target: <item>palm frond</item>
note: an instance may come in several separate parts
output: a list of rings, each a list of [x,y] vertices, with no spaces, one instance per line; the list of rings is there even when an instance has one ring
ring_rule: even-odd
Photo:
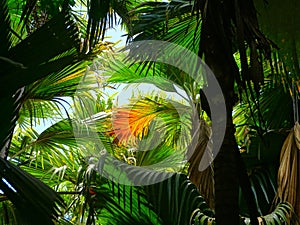
[[[132,13],[135,19],[132,20],[133,28],[129,33],[129,36],[132,37],[133,41],[149,40],[149,39],[169,41],[182,46],[196,53],[198,52],[200,39],[200,20],[192,14],[193,5],[193,1],[188,1],[174,0],[176,1],[164,2],[145,2],[135,8]]]
[[[43,157],[51,159],[54,155],[58,159],[60,155],[61,157],[67,159],[71,153],[72,148],[74,151],[81,146],[85,145],[87,152],[94,152],[90,149],[88,149],[88,145],[92,148],[93,144],[98,140],[98,138],[102,139],[102,143],[106,137],[98,137],[98,133],[95,137],[91,133],[96,131],[91,129],[91,127],[79,126],[79,123],[68,118],[67,119],[63,119],[53,124],[39,134],[35,131],[26,130],[22,130],[18,133],[15,134],[15,138],[12,145],[10,157],[14,158],[24,153],[24,158],[17,159],[21,162],[28,160],[27,156],[31,158],[28,159],[35,159],[40,155],[44,155]],[[101,124],[97,123],[98,132],[101,132]],[[49,161],[47,166],[51,165],[51,161]],[[84,154],[84,148],[80,151]],[[80,131],[80,135],[76,133]]]
[[[268,135],[267,133],[274,131],[280,133],[280,130],[289,129],[293,124],[293,110],[292,99],[290,95],[286,89],[284,84],[280,83],[275,85],[268,81],[262,88],[259,99],[259,107],[255,106],[250,106],[251,102],[242,102],[235,107],[234,112],[233,120],[236,125],[236,135],[238,143],[242,146],[247,146],[247,141],[250,136],[255,136],[259,139],[264,139],[264,137]],[[280,108],[282,110],[277,110]]]
[[[135,149],[131,149],[133,150],[133,157],[136,161],[134,163],[138,166],[147,168],[148,167],[154,170],[159,171],[181,171],[183,166],[185,165],[184,153],[179,151],[172,146],[170,146],[160,141],[160,135],[156,133],[152,134],[154,135],[145,140],[139,141]],[[159,140],[156,144],[153,140]],[[129,154],[128,160],[132,159]]]
[[[16,89],[29,84],[50,74],[61,70],[75,61],[76,51],[76,46],[79,44],[76,36],[77,32],[76,27],[68,16],[61,14],[51,20],[37,31],[16,46],[10,49],[8,56],[8,61],[0,62],[3,67],[1,81],[3,85],[3,94],[7,95],[14,92]],[[11,83],[11,76],[20,77]],[[64,55],[59,58],[54,58],[65,52],[69,53]],[[48,45],[45,47],[43,39],[48,41]],[[31,53],[29,58],[28,55],[29,51]]]
[[[19,113],[18,126],[19,126],[25,129],[30,126],[32,127],[37,125],[46,124],[46,121],[50,119],[48,118],[53,118],[53,120],[56,120],[63,117],[63,114],[67,114],[67,109],[65,109],[63,104],[64,102],[59,99],[54,99],[51,101],[47,101],[36,99],[27,99],[23,104],[21,108]]]
[[[178,102],[164,100],[159,97],[153,98],[145,97],[136,101],[133,100],[134,104],[121,108],[117,109],[113,115],[113,127],[116,138],[120,140],[121,142],[125,141],[125,145],[129,141],[135,143],[138,138],[140,140],[147,135],[149,131],[150,123],[154,121],[158,117],[163,120],[163,124],[157,123],[156,128],[155,129],[160,132],[166,132],[165,137],[165,144],[172,146],[177,146],[178,137],[179,137],[182,130],[182,126],[184,123],[180,117],[183,114],[179,111],[185,112],[188,107],[183,105]],[[187,126],[189,125],[185,124]]]
[[[49,2],[50,1],[40,0],[25,0],[27,1],[22,1],[20,5],[17,5],[22,12],[19,16],[20,16],[19,26],[21,26],[21,30],[22,30],[26,27],[26,31],[30,33],[34,31],[46,22],[53,17],[57,15],[61,12],[61,8],[63,10],[69,9],[67,8],[74,6],[75,2],[76,1],[70,0],[56,0]]]
[[[0,157],[1,171],[1,180],[0,187],[5,194],[13,203],[17,209],[18,214],[20,215],[24,224],[54,224],[54,220],[57,220],[59,215],[58,210],[58,206],[63,204],[63,200],[50,188],[39,180],[35,178],[31,175],[25,172],[18,167],[1,158]]]
[[[298,178],[299,176],[299,160],[300,138],[300,126],[297,121],[296,123],[283,144],[280,156],[280,166],[278,172],[278,188],[276,198],[276,202],[288,202],[295,208],[295,212],[298,217],[300,217],[300,198],[298,194],[300,186]]]
[[[100,65],[97,69],[102,71],[102,75],[109,84],[141,84],[146,83],[150,85],[153,85],[164,92],[172,92],[175,94],[180,95],[180,89],[185,92],[184,96],[179,96],[188,101],[192,98],[196,98],[195,96],[199,93],[201,81],[197,80],[198,84],[197,85],[195,79],[198,79],[188,75],[199,73],[199,67],[199,62],[195,61],[196,55],[192,55],[194,64],[189,61],[181,61],[180,64],[182,70],[174,66],[168,64],[160,63],[160,58],[165,54],[169,54],[175,57],[170,57],[170,64],[176,64],[178,57],[186,54],[190,56],[193,53],[175,44],[169,45],[163,45],[167,42],[153,42],[141,42],[138,46],[134,44],[126,47],[117,53],[111,54],[103,54]],[[156,45],[160,45],[163,47],[154,52],[153,50],[149,52],[149,49],[160,48]],[[189,71],[194,71],[189,74],[181,70]]]
[[[4,129],[1,129],[0,135],[1,145],[1,157],[3,158],[7,157],[7,155],[13,132],[18,116],[18,112],[21,107],[21,103],[23,98],[24,88],[20,88],[11,98],[10,96],[6,98],[2,97],[0,100],[1,104],[3,104],[7,106],[2,108],[1,108],[0,112],[2,116],[3,115],[7,116],[7,119],[0,122],[0,126]]]
[[[260,167],[249,170],[249,180],[251,185],[251,189],[254,195],[255,204],[259,215],[265,215],[269,213],[272,205],[272,203],[276,193],[276,185],[277,187],[275,171],[273,172],[271,168],[265,167]],[[249,208],[248,210],[245,204],[245,198],[244,193],[240,193],[240,209],[241,213],[239,213],[243,216],[249,216]]]
[[[282,204],[278,204],[276,208],[272,213],[259,217],[258,218],[259,223],[268,225],[275,224],[283,225],[290,224],[299,224],[299,222],[297,219],[294,214],[293,209],[289,203],[280,203]],[[199,210],[195,212],[192,219],[190,223],[192,225],[200,224],[203,225],[207,225],[209,224],[216,225],[215,218],[205,215],[204,213]],[[250,225],[250,218],[240,217],[240,224],[245,225]]]
[[[1,213],[1,217],[0,224],[3,225],[15,225],[20,223],[20,221],[17,217],[16,215],[15,208],[11,202],[5,200],[8,198],[6,196],[2,196],[1,199],[0,207],[2,208]]]
[[[266,122],[267,129],[271,129],[290,128],[293,124],[293,113],[292,98],[288,92],[284,88],[282,84],[278,86],[269,88],[264,88],[260,102],[260,107],[263,118]],[[279,108],[281,109],[279,114]]]
[[[62,70],[52,73],[48,76],[33,83],[27,87],[26,94],[26,99],[33,101],[35,100],[40,101],[55,101],[56,98],[63,97],[73,97],[76,92],[79,83],[84,75],[86,65],[85,61],[81,63],[77,63],[69,65],[68,67],[62,68]]]
[[[108,190],[111,195],[111,200],[106,202],[106,204],[102,206],[103,209],[99,213],[100,218],[99,221],[103,224],[111,225],[120,224],[141,224],[141,223],[149,225],[162,224],[160,220],[147,201],[144,193],[143,192],[142,188],[138,188],[134,187],[113,184],[113,190],[111,191],[112,186],[108,186]],[[95,188],[96,196],[98,199],[97,192],[97,188]],[[110,181],[108,184],[112,184]]]
[[[212,144],[210,138],[211,133],[211,129],[206,122],[202,120],[200,123],[200,134],[194,135],[200,139],[197,142],[196,148],[192,150],[194,150],[192,156],[190,152],[186,154],[190,155],[189,160],[190,164],[188,168],[189,174],[189,179],[198,187],[199,191],[211,208],[214,208],[214,187],[213,168],[212,164],[207,168],[203,171],[200,167],[200,163],[203,157],[205,157],[207,161],[212,162],[212,152],[206,151],[212,148]]]
[[[288,203],[281,203],[277,205],[273,212],[267,215],[260,217],[260,221],[267,225],[276,224],[299,224],[299,222],[293,210],[293,207]]]
[[[77,37],[77,31],[76,27],[71,18],[67,13],[61,13],[50,20],[44,25],[35,32],[20,43],[12,49],[11,49],[8,56],[17,61],[21,61],[26,67],[36,64],[38,64],[49,61],[49,60],[58,55],[64,53],[64,52],[73,48],[79,44]],[[43,40],[47,40],[47,46],[45,46]],[[28,52],[30,52],[30,57],[28,57]]]
[[[8,9],[7,2],[6,0],[2,0],[0,4],[0,30],[1,32],[0,37],[1,43],[0,50],[0,54],[2,57],[7,55],[8,51],[10,48],[12,43],[11,42],[10,18]]]
[[[127,186],[115,183],[112,183],[113,193],[115,201],[105,205],[103,213],[110,219],[110,223],[105,220],[104,224],[116,224],[120,223],[129,225],[130,219],[134,225],[139,223],[137,222],[145,222],[145,224],[168,224],[172,225],[189,224],[191,216],[196,209],[209,216],[213,216],[213,212],[209,208],[202,197],[199,194],[195,186],[182,174],[175,174],[170,177],[167,176],[165,180],[161,182],[146,186],[139,187]],[[150,173],[146,176],[140,173],[136,173],[134,179],[138,179],[138,178],[147,180],[156,179],[160,176],[164,177],[164,175],[160,173]],[[120,213],[116,213],[117,210]],[[139,218],[137,221],[136,217]]]
[[[88,22],[86,28],[86,37],[85,41],[84,50],[89,50],[93,48],[99,41],[104,39],[104,36],[106,32],[107,28],[111,28],[118,23],[117,18],[117,13],[122,18],[127,25],[129,25],[128,16],[128,7],[131,3],[128,1],[107,1],[90,0],[87,1],[88,17]]]

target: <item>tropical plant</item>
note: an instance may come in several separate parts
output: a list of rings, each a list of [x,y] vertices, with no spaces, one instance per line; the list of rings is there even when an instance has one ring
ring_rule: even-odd
[[[228,108],[228,133],[224,142],[227,146],[224,154],[220,152],[214,162],[216,197],[220,202],[216,206],[216,216],[220,224],[233,224],[238,223],[237,188],[237,177],[239,177],[243,191],[247,198],[252,223],[256,225],[258,213],[249,182],[239,155],[233,134],[234,129],[231,116],[232,108],[236,103],[236,93],[239,93],[241,102],[247,101],[245,105],[251,110],[249,118],[253,120],[257,136],[262,138],[264,132],[268,132],[272,126],[272,113],[276,107],[267,100],[267,93],[282,86],[280,77],[284,77],[285,84],[291,88],[292,84],[291,78],[286,79],[287,73],[278,73],[281,64],[276,57],[276,50],[277,46],[260,32],[253,2],[249,1],[241,3],[237,1],[225,3],[216,1],[191,3],[183,1],[170,1],[172,2],[154,3],[150,2],[143,4],[134,12],[137,19],[133,21],[133,29],[130,33],[134,40],[155,39],[166,40],[181,44],[197,52],[201,57],[204,52],[205,60],[214,72],[222,86]],[[276,129],[289,126],[291,120],[285,116],[290,114],[280,112],[282,120],[278,121]],[[294,44],[293,64],[290,68],[296,68],[298,63],[295,46]],[[183,81],[169,73],[171,80],[186,85],[187,81]],[[266,74],[268,84],[259,91]],[[205,101],[201,101],[204,110],[210,114],[205,105]],[[234,53],[238,50],[239,55],[238,59],[234,58]],[[293,73],[291,77],[298,77],[293,69],[289,73]],[[199,36],[198,34],[200,25],[203,33]],[[274,96],[271,101],[278,103]],[[186,35],[193,35],[193,38],[187,38]],[[276,159],[276,152],[271,157]],[[151,69],[152,70],[153,64],[148,64]],[[269,5],[276,5],[275,1]],[[265,21],[260,21],[263,26]],[[298,101],[296,96],[293,101]],[[237,70],[241,69],[241,75]],[[266,64],[269,59],[270,65]],[[293,108],[289,105],[288,110]],[[198,19],[202,16],[202,21]],[[273,77],[274,73],[277,77]],[[238,175],[237,171],[241,171]],[[220,176],[217,171],[220,171]]]
[[[8,1],[2,0],[0,14],[1,20],[1,56],[0,60],[1,66],[1,100],[2,106],[1,113],[6,119],[1,122],[1,189],[5,195],[13,204],[4,205],[3,208],[17,208],[11,215],[15,218],[12,222],[4,211],[3,223],[11,223],[22,218],[22,224],[51,224],[59,218],[59,210],[64,204],[62,198],[49,187],[16,165],[30,163],[33,157],[39,157],[40,150],[27,149],[26,145],[31,141],[30,137],[20,133],[21,145],[15,146],[15,150],[19,148],[18,152],[10,152],[11,141],[16,123],[21,112],[20,122],[23,125],[31,121],[30,117],[46,118],[50,114],[49,110],[56,110],[61,103],[58,98],[64,96],[72,96],[76,90],[76,86],[83,74],[83,70],[86,65],[85,60],[92,56],[96,51],[108,49],[105,44],[97,45],[93,42],[88,45],[88,41],[83,41],[83,47],[81,47],[78,28],[72,16],[70,6],[74,5],[74,2],[62,1],[56,1],[49,4],[45,1]],[[92,13],[88,23],[89,25],[93,19],[93,26],[83,36],[84,40],[93,40],[95,35],[94,31],[99,27],[102,19],[106,14],[111,15],[110,11],[96,18]],[[95,6],[89,6],[88,8],[91,12]],[[36,135],[34,131],[25,134]],[[15,153],[18,159],[12,158]],[[52,148],[60,144],[52,144]],[[49,168],[50,160],[46,168]],[[83,53],[81,49],[86,49]]]
[[[6,106],[0,109],[3,117],[1,134],[2,148],[0,189],[3,193],[0,198],[2,210],[2,224],[181,224],[259,224],[297,224],[293,206],[297,211],[297,198],[290,199],[289,192],[283,191],[284,185],[295,186],[295,175],[279,185],[278,200],[270,211],[277,187],[276,180],[280,147],[294,122],[289,115],[294,113],[289,91],[293,95],[295,119],[298,99],[294,93],[298,80],[297,32],[293,33],[291,50],[277,51],[277,46],[259,31],[258,21],[267,36],[278,43],[263,15],[257,21],[255,9],[263,9],[258,0],[255,8],[252,1],[188,1],[148,2],[137,5],[139,1],[58,1],[2,1],[0,9],[0,33],[0,56],[2,81],[1,103]],[[206,84],[196,85],[192,78],[177,68],[161,63],[144,62],[125,68],[117,61],[105,58],[108,54],[117,60],[118,55],[111,52],[112,44],[103,42],[105,30],[116,22],[116,12],[127,27],[130,41],[155,39],[172,42],[183,46],[203,57],[215,74],[224,92],[227,108],[227,130],[221,150],[211,167],[200,173],[198,167],[206,146],[211,147],[211,113],[202,90]],[[146,77],[153,85],[166,91],[176,92],[175,85],[188,93],[185,101],[173,99],[166,101],[165,95],[149,93],[145,96],[137,93],[126,106],[113,108],[111,98],[106,102],[102,93],[91,94],[88,72],[104,71],[113,75],[101,81],[105,88],[120,83],[135,83]],[[173,162],[181,162],[190,142],[196,146],[196,150],[189,159],[187,166],[168,173],[160,171],[174,169]],[[199,139],[194,140],[190,132],[200,124],[190,124],[194,111],[186,111],[187,103],[200,110],[196,116],[201,125]],[[87,64],[96,54],[100,57],[102,68],[84,73]],[[44,122],[46,118],[54,119],[53,124],[41,132],[34,131],[34,124]],[[161,138],[165,139],[151,151],[139,151],[153,146],[153,141]],[[163,181],[145,186],[134,186],[150,182],[159,178]],[[86,9],[87,20],[78,9],[80,4]],[[84,76],[87,86],[76,86]],[[67,110],[69,103],[76,110],[74,115]],[[283,100],[287,107],[279,113]],[[279,178],[289,170],[281,169]],[[135,185],[119,184],[124,180]],[[80,96],[72,102],[75,92]],[[290,156],[283,152],[281,158]],[[275,0],[269,5],[279,4]],[[290,31],[297,30],[294,25]],[[282,203],[284,199],[291,203]],[[281,163],[280,168],[287,168]]]

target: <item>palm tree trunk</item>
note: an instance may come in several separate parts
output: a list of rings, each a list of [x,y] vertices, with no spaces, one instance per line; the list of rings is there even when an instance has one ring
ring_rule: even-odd
[[[238,205],[238,187],[240,182],[248,204],[252,225],[258,224],[257,218],[258,213],[254,203],[254,198],[246,172],[235,140],[232,116],[233,107],[237,100],[234,91],[234,85],[235,81],[239,84],[241,89],[246,88],[244,82],[249,79],[249,74],[256,74],[250,78],[253,82],[257,92],[259,85],[263,80],[263,73],[259,68],[262,66],[257,57],[252,55],[253,66],[250,69],[247,60],[245,42],[252,44],[259,40],[260,47],[258,45],[254,46],[254,53],[261,47],[269,58],[271,42],[260,33],[256,15],[256,11],[252,0],[205,0],[207,1],[195,0],[195,12],[201,12],[202,21],[201,38],[199,53],[200,57],[205,56],[205,61],[214,73],[222,89],[225,100],[227,112],[227,121],[226,132],[224,140],[220,150],[214,162],[215,178],[215,203],[216,221],[218,225],[239,224]],[[242,69],[241,75],[239,71],[233,55],[234,50],[240,50]]]
[[[239,225],[239,214],[238,199],[239,191],[237,154],[235,152],[237,148],[234,135],[234,126],[232,120],[232,112],[235,101],[234,86],[234,77],[239,76],[237,67],[233,57],[230,32],[230,16],[226,16],[229,12],[225,9],[229,9],[233,2],[227,1],[222,2],[217,0],[211,0],[199,6],[200,8],[203,21],[202,26],[202,33],[199,53],[202,57],[204,53],[206,63],[214,73],[222,89],[225,99],[227,111],[227,123],[225,136],[220,150],[214,162],[215,194],[215,207],[216,223],[219,225]]]
[[[214,168],[215,190],[215,203],[216,221],[218,225],[239,225],[239,213],[238,196],[239,194],[238,177],[237,159],[236,157],[234,144],[235,144],[232,127],[228,126],[226,132],[224,141],[220,150],[214,162]]]
[[[237,147],[234,134],[234,126],[232,120],[232,113],[233,107],[232,100],[234,99],[233,88],[233,84],[230,77],[232,73],[229,73],[228,69],[230,64],[225,59],[221,60],[210,52],[204,52],[205,56],[206,62],[211,68],[217,77],[221,85],[225,97],[227,112],[227,125],[224,140],[220,150],[214,161],[215,196],[215,203],[216,221],[218,225],[239,225],[239,213],[238,198],[239,192],[238,169],[238,164],[236,150],[237,152]],[[213,49],[216,54],[224,55],[224,49],[216,47]],[[218,43],[217,39],[214,43]]]

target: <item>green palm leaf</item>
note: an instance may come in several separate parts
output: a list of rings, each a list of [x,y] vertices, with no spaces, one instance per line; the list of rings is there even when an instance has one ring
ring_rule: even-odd
[[[203,213],[208,216],[212,217],[214,214],[212,210],[208,206],[205,201],[200,195],[196,187],[189,181],[185,175],[181,174],[176,174],[162,182],[152,185],[145,187],[148,194],[149,201],[152,203],[155,210],[163,221],[163,224],[177,225],[186,224],[190,224],[190,219],[194,211],[198,209]]]
[[[169,41],[181,45],[194,52],[197,53],[199,49],[200,37],[200,20],[192,14],[193,5],[193,1],[188,1],[174,0],[176,1],[164,2],[146,2],[136,7],[133,13],[136,19],[132,20],[133,28],[129,33],[133,38],[134,35],[133,41],[149,40],[150,39]]]
[[[135,173],[132,178],[135,179],[154,180],[161,176],[166,178],[164,181],[154,184],[146,186],[136,187],[128,186],[115,183],[111,183],[113,190],[114,202],[110,202],[109,204],[105,204],[103,214],[107,216],[108,220],[103,219],[103,224],[129,224],[131,220],[132,224],[138,224],[138,222],[143,222],[146,224],[163,224],[174,225],[189,224],[190,219],[194,211],[198,210],[208,216],[213,216],[213,212],[209,208],[202,197],[199,194],[195,186],[182,174],[175,174],[171,177],[162,173],[149,172],[147,175],[139,173]],[[135,171],[134,167],[123,167],[130,173]]]
[[[102,1],[92,0],[87,0],[88,17],[88,22],[86,28],[86,36],[84,48],[85,50],[92,49],[99,41],[104,39],[107,28],[111,28],[118,23],[117,20],[117,15],[121,17],[123,23],[130,27],[128,12],[134,3],[126,0],[118,1],[113,0],[113,1],[106,0]]]
[[[0,37],[1,42],[0,51],[1,58],[4,56],[6,56],[8,51],[11,46],[11,39],[10,20],[10,15],[9,17],[7,2],[5,1],[1,1],[0,6],[1,10],[0,11],[0,28],[1,32]]]

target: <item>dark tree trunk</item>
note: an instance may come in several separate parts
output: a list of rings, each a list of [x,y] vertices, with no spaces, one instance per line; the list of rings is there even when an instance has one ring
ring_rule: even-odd
[[[233,107],[237,100],[234,91],[234,85],[235,81],[240,85],[239,89],[252,88],[246,85],[250,80],[253,82],[256,93],[258,93],[259,85],[263,82],[264,76],[262,70],[262,66],[258,56],[258,51],[270,59],[271,46],[274,45],[260,32],[256,16],[256,11],[252,0],[195,0],[195,12],[201,12],[202,21],[201,38],[199,53],[200,58],[204,55],[205,61],[214,73],[222,89],[225,99],[227,114],[227,121],[226,132],[224,140],[220,150],[214,162],[215,186],[215,203],[216,221],[218,225],[235,225],[239,224],[238,194],[239,180],[249,208],[251,223],[253,225],[258,224],[257,218],[258,214],[245,168],[242,161],[234,135],[234,127],[232,119],[232,115]],[[233,55],[233,51],[239,50],[242,70],[240,74]],[[246,50],[247,46],[251,46],[250,62],[249,66]]]
[[[215,209],[216,221],[218,225],[239,225],[239,212],[238,197],[239,193],[237,160],[236,155],[234,152],[236,148],[234,146],[235,144],[232,127],[229,125],[227,128],[224,141],[220,150],[214,162],[215,193]]]
[[[202,28],[202,37],[200,45],[200,55],[204,54],[207,65],[211,68],[220,84],[224,94],[227,111],[227,122],[226,131],[223,143],[219,152],[214,162],[215,192],[215,203],[216,221],[218,225],[239,225],[239,215],[238,198],[239,192],[237,160],[236,153],[237,148],[234,135],[234,127],[232,121],[232,111],[235,100],[234,89],[234,77],[239,76],[237,67],[233,57],[231,42],[230,23],[230,17],[226,16],[229,12],[225,9],[230,9],[231,1],[226,1],[210,0],[200,7],[203,21]]]

